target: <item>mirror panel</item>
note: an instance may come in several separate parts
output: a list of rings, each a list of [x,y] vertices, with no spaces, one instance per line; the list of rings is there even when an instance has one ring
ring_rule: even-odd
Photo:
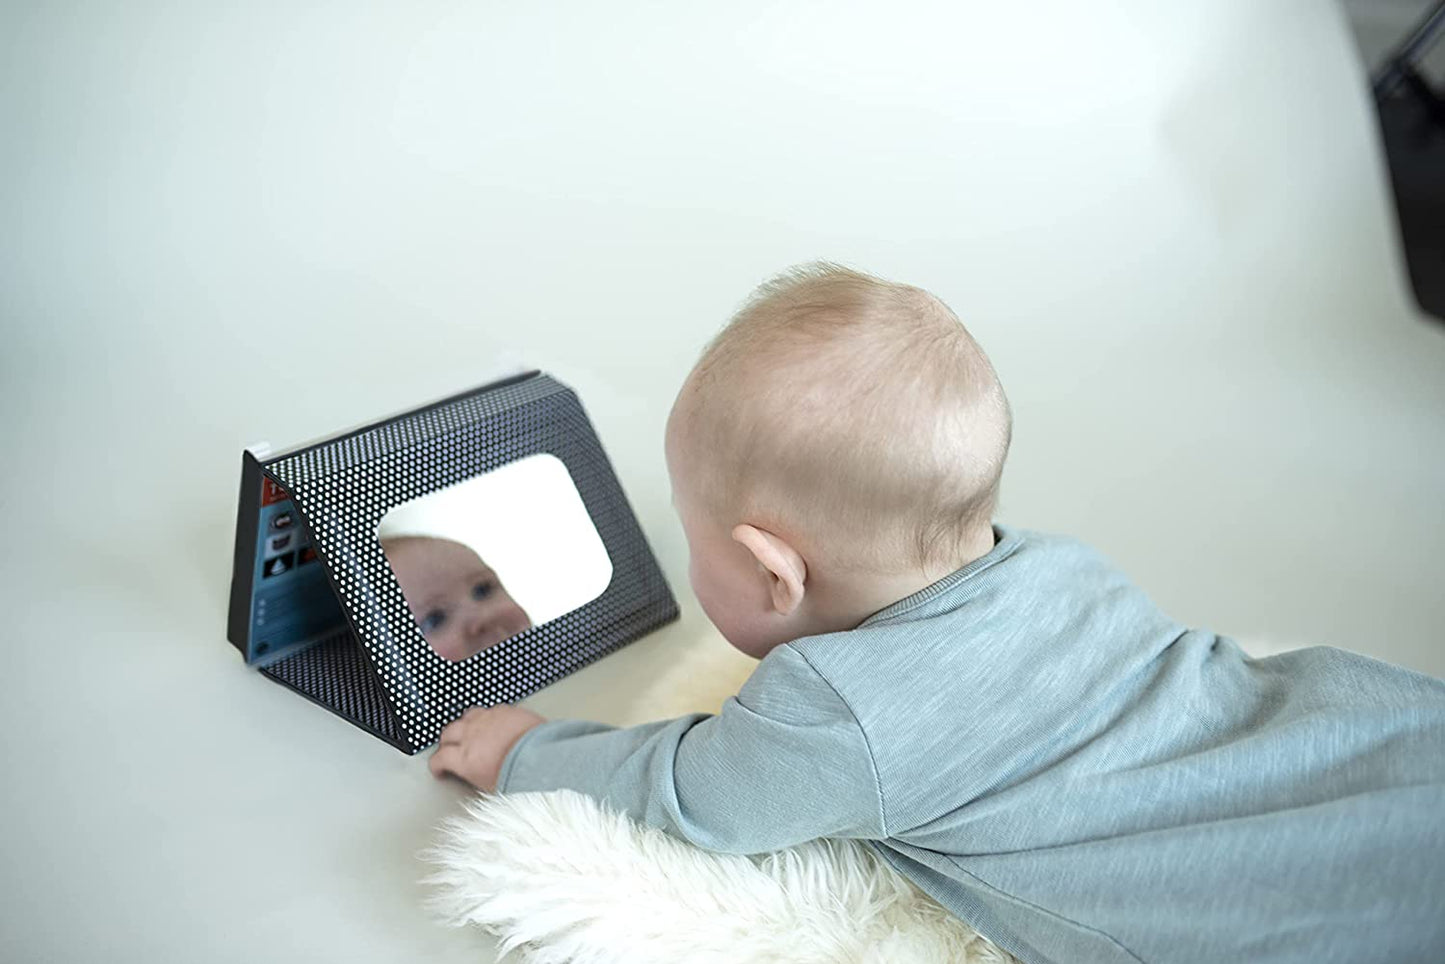
[[[565,465],[555,456],[543,452],[391,508],[377,526],[376,535],[420,631],[434,651],[448,660],[460,661],[587,604],[605,591],[612,578],[612,563]]]

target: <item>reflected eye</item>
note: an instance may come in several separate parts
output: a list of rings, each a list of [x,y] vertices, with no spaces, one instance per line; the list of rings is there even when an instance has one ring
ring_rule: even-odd
[[[447,614],[443,609],[434,609],[429,611],[418,621],[418,625],[424,636],[436,631],[446,622]]]
[[[477,584],[472,590],[472,598],[479,600],[484,599],[491,595],[495,587],[495,583],[486,581]]]

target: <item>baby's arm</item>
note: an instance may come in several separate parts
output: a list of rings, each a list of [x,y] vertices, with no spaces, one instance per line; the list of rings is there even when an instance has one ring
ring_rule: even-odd
[[[583,792],[645,824],[656,826],[709,850],[740,853],[766,852],[827,835],[881,839],[886,833],[876,771],[864,734],[848,706],[795,648],[783,645],[768,655],[739,693],[714,717],[698,715],[623,729],[579,721],[558,721],[532,726],[515,741],[501,769],[498,788],[509,792],[566,788]]]

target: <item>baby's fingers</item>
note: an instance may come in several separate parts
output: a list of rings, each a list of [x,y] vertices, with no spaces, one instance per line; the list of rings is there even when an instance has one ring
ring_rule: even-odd
[[[447,743],[439,747],[429,760],[428,765],[430,771],[434,777],[439,779],[448,774],[462,777],[463,753],[461,743]]]
[[[464,723],[464,718],[458,718],[443,728],[440,732],[438,738],[439,745],[456,744],[462,742]]]
[[[486,717],[489,710],[483,707],[473,707],[465,711],[462,715],[445,726],[440,732],[438,738],[438,743],[442,745],[460,743],[465,743],[466,732],[470,727]]]

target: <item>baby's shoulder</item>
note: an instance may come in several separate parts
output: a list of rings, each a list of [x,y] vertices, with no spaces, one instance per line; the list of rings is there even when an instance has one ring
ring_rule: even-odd
[[[746,707],[767,716],[798,724],[819,722],[827,717],[852,714],[826,669],[818,666],[799,646],[804,640],[778,645],[762,659],[740,689],[737,699]]]

